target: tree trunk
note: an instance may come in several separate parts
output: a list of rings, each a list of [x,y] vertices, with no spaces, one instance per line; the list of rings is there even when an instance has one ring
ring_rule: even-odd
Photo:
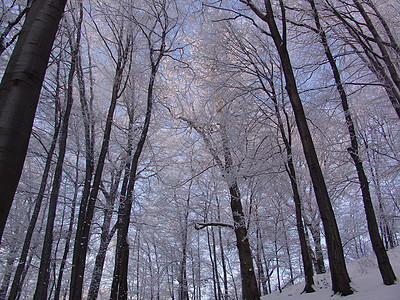
[[[224,251],[224,247],[222,239],[222,232],[221,227],[218,227],[218,232],[219,242],[221,261],[223,274],[224,294],[223,298],[224,300],[228,300],[229,298],[228,285],[227,272],[225,255]],[[221,222],[221,218],[220,205],[218,197],[217,198],[217,210],[218,208],[217,214],[218,218],[218,222]]]
[[[6,221],[19,180],[26,154],[40,92],[52,46],[65,5],[66,0],[39,0],[33,1],[14,49],[0,86],[0,130],[1,134],[0,143],[0,199],[0,242]]]
[[[122,194],[118,213],[117,238],[117,243],[115,257],[114,273],[110,298],[114,300],[119,299],[123,300],[127,299],[128,289],[127,282],[129,254],[129,245],[127,241],[132,205],[134,188],[136,183],[137,169],[139,164],[139,160],[146,140],[150,124],[152,112],[154,86],[159,66],[165,54],[166,46],[165,41],[167,33],[167,28],[162,24],[163,31],[160,35],[160,47],[156,50],[151,38],[151,34],[146,36],[148,41],[151,69],[149,81],[147,88],[147,103],[145,119],[141,133],[135,151],[133,155],[126,194]],[[158,18],[154,23],[156,24],[162,21]],[[164,10],[164,18],[169,19]],[[154,26],[151,33],[154,33]],[[163,5],[162,9],[166,9]]]
[[[85,134],[85,175],[83,189],[79,209],[74,245],[70,286],[74,286],[70,290],[75,291],[79,289],[79,276],[83,276],[82,266],[77,264],[82,262],[81,254],[81,250],[84,245],[83,242],[82,244],[85,225],[92,180],[94,169],[94,123],[95,125],[92,108],[94,95],[93,94],[93,84],[91,59],[90,48],[90,43],[88,43],[89,72],[90,82],[90,88],[91,92],[89,102],[87,99],[85,89],[85,83],[83,73],[83,68],[81,58],[81,53],[79,52],[77,68],[77,78],[79,89],[80,100]],[[80,8],[82,10],[82,1],[79,2]]]
[[[350,278],[347,272],[342,245],[336,221],[333,210],[327,190],[324,178],[321,170],[316,152],[302,104],[298,91],[289,55],[286,44],[286,28],[285,9],[282,0],[280,1],[283,21],[283,39],[279,31],[275,19],[272,7],[270,0],[265,0],[266,15],[262,12],[249,1],[244,1],[257,15],[261,19],[268,24],[274,42],[279,54],[286,82],[286,89],[290,99],[294,113],[308,167],[313,184],[314,190],[324,227],[331,270],[332,288],[335,293],[339,293],[343,295],[348,295],[353,293],[350,286]]]
[[[293,159],[292,150],[292,138],[290,128],[286,132],[279,108],[275,90],[272,85],[272,99],[274,103],[275,112],[278,122],[278,127],[285,145],[286,157],[285,169],[289,177],[292,189],[296,216],[296,226],[299,237],[303,265],[305,278],[305,287],[303,292],[308,293],[316,292],[315,291],[312,286],[314,284],[313,275],[312,263],[309,251],[308,250],[303,221],[301,203],[301,199],[299,191]],[[287,122],[289,123],[286,111],[284,110]]]
[[[309,0],[311,6],[313,11],[315,23],[319,33],[321,41],[324,47],[325,52],[333,72],[337,90],[340,96],[351,144],[351,147],[347,149],[351,156],[357,171],[358,177],[360,183],[367,222],[370,237],[375,254],[377,258],[378,264],[384,284],[389,285],[394,284],[396,277],[394,273],[381,238],[379,232],[371,197],[369,187],[369,182],[364,170],[363,164],[359,155],[359,149],[357,137],[354,124],[348,102],[347,95],[344,89],[338,68],[329,46],[325,32],[321,26],[317,9],[314,0]],[[358,8],[362,11],[362,5],[356,0],[354,0]],[[372,26],[368,17],[365,12],[364,19]]]
[[[179,300],[189,300],[188,286],[187,277],[187,256],[188,238],[188,234],[190,201],[191,193],[192,182],[191,180],[188,189],[188,195],[186,200],[186,204],[184,209],[183,224],[181,225],[182,231],[182,254],[180,267],[179,282]]]
[[[80,28],[78,27],[77,35],[75,41],[70,40],[71,48],[71,64],[68,76],[67,96],[65,109],[61,127],[59,145],[59,153],[55,170],[51,193],[49,203],[49,207],[45,234],[42,251],[39,273],[35,293],[33,298],[38,300],[47,298],[47,294],[50,272],[51,255],[53,243],[53,231],[59,192],[62,181],[62,174],[67,142],[69,120],[72,108],[73,100],[73,81],[75,73],[77,57],[77,54],[79,50],[80,40]]]
[[[117,104],[117,100],[120,96],[120,92],[124,70],[130,52],[131,40],[129,37],[127,43],[123,48],[123,45],[119,45],[119,55],[113,85],[112,94],[104,131],[103,139],[91,190],[86,208],[83,207],[82,220],[81,222],[82,226],[80,235],[75,242],[72,271],[71,274],[70,293],[69,298],[73,300],[82,298],[82,291],[87,253],[90,235],[90,231],[94,213],[96,200],[99,192],[106,156],[108,152],[114,113]]]
[[[280,266],[279,255],[279,251],[277,241],[277,231],[278,221],[276,220],[274,220],[275,222],[274,240],[275,264],[277,280],[277,286],[278,290],[280,293],[282,292],[280,276]]]
[[[52,163],[53,156],[57,142],[60,126],[59,115],[60,111],[59,94],[59,81],[57,77],[56,99],[55,108],[55,120],[54,131],[51,144],[49,149],[47,152],[46,162],[44,168],[39,190],[35,200],[35,205],[26,233],[18,264],[14,276],[13,281],[9,295],[9,300],[18,299],[23,284],[22,275],[25,268],[26,261],[28,254],[31,242],[32,237],[37,221],[41,207],[47,184],[47,180],[50,172],[50,168]],[[59,67],[57,70],[57,75],[59,72]]]
[[[117,233],[117,246],[115,258],[114,274],[110,299],[127,299],[127,275],[128,269],[129,247],[127,240],[132,204],[133,192],[136,179],[136,175],[140,157],[145,143],[150,124],[153,101],[153,91],[155,78],[160,60],[158,60],[156,64],[153,64],[148,88],[147,99],[147,106],[146,115],[140,138],[133,156],[129,177],[129,182],[125,196],[122,195],[119,209]]]
[[[233,178],[233,161],[225,126],[224,121],[222,121],[220,127],[221,127],[222,143],[225,161],[225,175],[229,188],[231,209],[234,223],[234,229],[236,237],[236,243],[239,255],[242,284],[242,296],[243,300],[256,300],[260,298],[253,263],[253,258],[248,237],[248,233],[243,210],[240,191],[236,179]]]
[[[318,274],[322,274],[326,272],[326,269],[324,263],[322,248],[321,242],[321,238],[319,224],[315,224],[309,223],[307,225],[310,230],[314,243],[315,250],[315,254],[313,251],[314,258],[313,256],[314,264],[314,268],[316,273]],[[312,251],[311,248],[310,251]]]
[[[361,3],[357,0],[353,0],[354,3],[365,21],[367,26],[374,38],[374,41],[378,46],[382,55],[382,58],[388,70],[390,75],[393,82],[397,88],[398,92],[400,92],[400,78],[395,65],[391,59],[386,47],[382,38],[375,27]]]
[[[215,260],[213,256],[214,252],[212,251],[213,245],[211,244],[212,242],[210,239],[210,231],[213,229],[212,226],[210,230],[207,228],[207,239],[208,251],[211,264],[213,284],[214,300],[219,300],[218,297],[217,280],[218,280],[217,276],[218,276],[217,272],[217,268],[215,264]]]
[[[58,300],[60,296],[63,276],[64,271],[67,260],[68,255],[70,248],[71,239],[73,231],[75,215],[75,211],[76,201],[78,196],[79,186],[79,167],[80,153],[78,149],[75,167],[76,172],[75,175],[74,189],[74,193],[71,205],[71,210],[68,231],[65,240],[66,240],[64,248],[64,252],[61,261],[55,289],[55,293],[53,299],[54,300]]]
[[[113,209],[114,201],[107,201],[107,206],[104,212],[104,216],[100,241],[100,244],[98,252],[96,256],[95,264],[93,270],[91,281],[87,298],[89,300],[93,300],[97,299],[100,286],[101,279],[108,246],[115,232],[116,228],[115,226],[110,230],[113,213]],[[111,197],[115,197],[115,195],[110,195]]]

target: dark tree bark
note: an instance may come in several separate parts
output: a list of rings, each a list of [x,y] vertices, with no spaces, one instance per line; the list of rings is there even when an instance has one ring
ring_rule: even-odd
[[[303,262],[305,279],[305,288],[303,292],[309,293],[315,290],[311,287],[314,283],[313,278],[313,271],[311,258],[308,249],[303,222],[301,203],[301,199],[298,187],[292,153],[292,144],[291,127],[289,123],[289,118],[283,105],[279,105],[271,70],[264,61],[261,66],[259,66],[247,48],[240,40],[239,42],[241,49],[245,54],[253,67],[255,76],[257,77],[262,89],[272,101],[274,105],[275,114],[280,135],[283,141],[285,148],[286,159],[285,164],[285,168],[290,180],[294,198],[296,217],[296,224],[300,242],[302,258]],[[284,122],[281,113],[282,108],[287,125],[287,129],[285,129]],[[269,90],[266,84],[267,82],[269,86]]]
[[[121,57],[117,67],[115,76],[111,102],[109,107],[101,149],[98,160],[91,191],[90,194],[84,217],[82,232],[79,237],[80,243],[76,241],[74,249],[73,268],[71,275],[70,294],[70,299],[81,299],[86,257],[90,235],[90,230],[94,214],[95,204],[100,187],[104,164],[109,145],[111,134],[112,122],[117,100],[120,96],[119,93],[122,80],[122,75],[126,61],[126,56],[125,59]],[[127,55],[128,52],[123,52]]]
[[[227,181],[230,195],[230,201],[234,224],[234,229],[236,237],[236,244],[238,249],[242,282],[242,296],[243,300],[255,300],[260,298],[259,292],[256,279],[252,253],[250,246],[244,212],[241,200],[241,196],[239,188],[234,172],[233,160],[229,145],[229,142],[225,125],[225,120],[221,121],[220,129],[224,159],[223,169],[224,173],[223,173]]]
[[[48,214],[44,239],[36,288],[33,298],[38,300],[47,298],[47,293],[49,281],[51,257],[53,242],[53,231],[57,206],[59,192],[62,181],[62,174],[67,145],[68,131],[69,122],[73,101],[73,82],[75,75],[77,56],[79,50],[81,34],[80,27],[79,25],[77,29],[76,37],[70,37],[71,56],[71,63],[68,76],[67,89],[67,97],[60,131],[59,148],[59,152],[54,175],[49,203]]]
[[[132,43],[132,38],[131,34],[127,34],[125,45],[121,40],[118,44],[118,57],[116,63],[116,67],[110,104],[108,111],[100,152],[97,163],[92,186],[87,204],[81,205],[82,211],[79,216],[78,225],[77,234],[74,247],[73,262],[71,276],[69,299],[73,300],[82,298],[82,291],[86,260],[86,256],[88,248],[91,227],[97,198],[100,188],[105,159],[108,152],[113,122],[113,118],[117,102],[121,95],[121,90],[123,90],[123,75],[130,56]]]
[[[58,61],[57,72],[57,81],[55,107],[54,131],[51,143],[49,149],[47,150],[47,155],[42,177],[38,194],[35,199],[35,205],[26,233],[18,264],[15,272],[8,299],[11,300],[19,298],[19,296],[23,284],[22,275],[24,271],[33,233],[36,225],[44,196],[51,165],[58,138],[60,126],[60,119],[59,80],[59,63]]]
[[[366,35],[360,31],[358,21],[347,16],[343,16],[343,13],[339,12],[331,3],[327,2],[330,10],[345,26],[351,36],[355,39],[356,43],[353,43],[348,40],[346,41],[366,64],[369,69],[373,72],[379,81],[381,81],[391,103],[398,117],[400,118],[400,92],[398,84],[399,77],[394,66],[382,39],[379,35],[370,19],[366,16],[368,21],[366,27],[371,28],[374,35],[378,35],[378,40],[372,40],[380,45],[379,47],[382,55],[379,55],[373,50],[374,48],[370,40],[365,38]],[[389,32],[390,40],[394,40],[391,42],[391,46],[398,53],[398,47],[391,34],[390,30]],[[385,69],[386,64],[391,71],[388,75],[387,69]],[[362,51],[355,45],[357,44],[362,47]],[[352,25],[350,20],[358,25]],[[393,80],[397,80],[397,88],[396,86],[396,82]],[[362,9],[364,8],[358,3]],[[364,16],[366,13],[364,10]],[[382,20],[380,21],[386,23]]]
[[[400,90],[400,78],[395,65],[392,60],[388,51],[381,36],[374,25],[368,14],[359,0],[352,0],[364,19],[369,30],[373,36],[375,42],[379,48],[382,55],[382,60],[383,60],[396,87],[399,92]]]
[[[150,78],[147,93],[147,107],[145,119],[140,138],[133,156],[129,177],[129,181],[125,197],[121,201],[119,209],[117,233],[117,248],[115,258],[114,274],[111,294],[110,299],[127,299],[127,275],[128,269],[129,247],[127,240],[132,204],[134,186],[136,181],[137,170],[141,154],[146,140],[151,118],[153,99],[153,91],[155,79],[159,64],[164,54],[165,46],[164,41],[162,48],[157,59],[153,61],[153,53],[154,49],[151,50],[151,59],[152,65]]]
[[[65,5],[66,0],[39,0],[33,2],[29,11],[4,75],[0,87],[0,204],[0,239],[1,239],[6,221],[21,174],[38,101],[40,92],[52,46]]]
[[[234,224],[234,228],[236,239],[236,244],[239,256],[242,282],[242,299],[244,300],[255,299],[256,300],[260,298],[253,262],[252,252],[250,246],[244,212],[242,204],[240,191],[233,168],[233,160],[229,145],[229,142],[225,126],[225,120],[220,120],[220,131],[222,142],[224,161],[220,159],[216,150],[212,147],[211,143],[204,130],[192,121],[186,118],[181,116],[180,119],[186,122],[199,133],[217,164],[228,186],[230,198],[230,203]],[[221,110],[217,112],[221,117]]]
[[[215,251],[212,250],[215,249],[215,239],[209,237],[214,235],[213,228],[212,226],[209,230],[207,227],[207,240],[208,252],[211,264],[213,284],[214,300],[221,300],[220,297],[220,289],[218,289],[219,284],[218,273],[218,269],[216,263],[215,255]]]
[[[252,1],[240,0],[252,9],[255,14],[263,21],[268,24],[269,29],[280,58],[286,82],[286,89],[292,105],[303,148],[313,185],[325,232],[328,251],[328,255],[331,269],[332,288],[335,293],[339,293],[343,295],[348,295],[353,293],[350,284],[350,278],[347,272],[342,245],[336,221],[322,172],[308,125],[300,97],[298,92],[295,78],[286,44],[286,31],[285,8],[282,0],[280,1],[280,5],[282,13],[283,35],[279,32],[270,0],[264,0],[266,14],[260,10],[254,5]]]
[[[68,255],[70,248],[72,233],[73,233],[75,214],[75,208],[78,195],[79,187],[79,169],[80,151],[78,150],[75,167],[74,189],[74,193],[73,198],[71,204],[71,211],[69,220],[69,224],[66,237],[65,238],[65,243],[63,255],[61,261],[57,278],[57,282],[55,287],[55,291],[54,295],[53,300],[57,300],[60,298],[62,283],[63,276]]]
[[[284,123],[282,118],[277,99],[275,90],[271,82],[272,93],[271,94],[271,98],[274,104],[275,112],[278,122],[279,130],[285,146],[286,158],[285,168],[290,180],[293,193],[293,197],[295,205],[296,221],[296,226],[299,237],[305,278],[305,287],[303,292],[308,293],[315,292],[312,286],[314,284],[312,263],[310,255],[308,250],[303,221],[301,203],[301,197],[299,191],[297,178],[293,160],[291,131],[290,130],[285,131]],[[289,122],[286,111],[284,111],[287,123]]]
[[[104,209],[104,213],[102,229],[102,233],[101,233],[99,249],[96,256],[95,264],[93,269],[92,276],[88,293],[87,300],[93,300],[97,299],[105,260],[108,246],[111,240],[114,235],[116,230],[116,226],[111,227],[111,223],[113,215],[114,204],[116,197],[118,188],[123,170],[126,164],[125,162],[122,162],[122,166],[117,173],[116,178],[112,180],[112,184],[109,192],[105,191],[104,187],[101,187],[106,200],[106,206]]]
[[[370,239],[372,243],[373,249],[377,258],[379,268],[384,284],[389,285],[393,284],[396,280],[396,277],[392,268],[379,232],[371,197],[369,187],[369,182],[364,170],[363,164],[359,154],[359,147],[354,123],[348,102],[347,94],[345,91],[337,65],[329,46],[325,32],[321,25],[316,5],[314,0],[308,0],[311,6],[316,26],[327,57],[333,73],[338,93],[339,93],[351,144],[348,151],[356,168],[361,188]],[[356,0],[354,0],[358,8],[362,10],[361,4]],[[367,20],[367,24],[372,23],[366,15],[363,17]]]
[[[110,299],[127,299],[128,293],[128,285],[127,281],[128,273],[129,249],[129,245],[127,241],[132,205],[134,189],[137,177],[137,171],[139,164],[139,160],[143,150],[146,141],[151,119],[153,104],[153,98],[154,86],[159,66],[166,52],[166,37],[169,30],[169,17],[166,11],[165,2],[159,7],[153,7],[154,11],[158,11],[154,21],[154,25],[150,30],[140,25],[139,26],[142,32],[147,40],[149,49],[149,58],[151,67],[149,80],[147,88],[146,111],[145,118],[139,139],[134,152],[130,168],[129,177],[126,193],[121,195],[121,199],[118,212],[117,237],[117,243],[115,257],[114,273]],[[160,25],[162,31],[157,34],[155,30],[157,25]],[[157,36],[154,42],[154,36]]]
[[[188,239],[189,215],[190,203],[192,182],[191,180],[188,189],[188,193],[183,213],[183,221],[181,224],[181,234],[182,242],[181,240],[182,253],[180,265],[180,272],[178,282],[179,280],[179,300],[189,300],[188,284],[187,279],[187,257]]]
[[[80,52],[79,54],[77,68],[77,79],[79,87],[80,100],[85,134],[85,175],[83,189],[80,203],[74,243],[73,260],[70,285],[74,284],[73,290],[80,289],[75,285],[76,277],[83,276],[82,271],[84,271],[81,266],[76,265],[80,262],[81,256],[81,247],[83,247],[82,241],[83,237],[89,198],[94,168],[94,124],[92,106],[94,97],[93,92],[93,85],[92,70],[90,48],[90,43],[88,43],[89,70],[90,84],[90,100],[87,99],[85,85],[82,62]],[[80,1],[80,6],[83,4]]]
[[[79,87],[80,102],[85,134],[85,175],[83,189],[80,203],[74,243],[73,260],[70,285],[74,285],[74,290],[80,289],[75,284],[76,278],[83,275],[83,271],[82,266],[76,264],[80,262],[81,256],[81,247],[85,247],[82,242],[84,231],[89,198],[94,168],[94,129],[95,123],[93,119],[93,112],[92,107],[94,95],[93,92],[93,85],[92,70],[90,48],[90,43],[87,43],[88,48],[90,89],[90,97],[88,102],[86,93],[81,56],[81,52],[78,53],[77,74],[77,79]],[[82,1],[79,1],[80,11],[82,8]]]
[[[218,227],[218,231],[219,243],[221,260],[223,276],[223,280],[224,290],[223,298],[224,300],[228,300],[229,298],[228,284],[226,263],[225,252],[222,237],[222,232],[221,227]],[[218,208],[217,214],[218,218],[218,222],[221,222],[221,216],[220,205],[218,197],[217,198],[217,210]]]

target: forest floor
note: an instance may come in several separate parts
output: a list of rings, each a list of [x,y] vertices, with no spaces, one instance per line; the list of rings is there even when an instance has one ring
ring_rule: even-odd
[[[342,297],[338,295],[333,295],[331,288],[331,282],[329,273],[318,275],[314,277],[316,292],[311,294],[301,294],[305,284],[302,282],[292,286],[287,287],[280,293],[276,292],[266,296],[262,297],[262,300],[315,300],[335,299],[358,300],[400,300],[400,246],[396,248],[388,251],[391,263],[398,280],[396,285],[390,286],[385,286],[382,281],[376,262],[375,256],[361,258],[347,264],[348,271],[352,281],[351,285],[355,293],[346,297]]]

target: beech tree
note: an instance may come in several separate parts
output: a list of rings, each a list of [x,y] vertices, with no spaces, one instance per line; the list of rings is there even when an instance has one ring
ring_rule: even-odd
[[[30,134],[42,84],[45,74],[50,53],[64,8],[67,0],[54,1],[33,1],[10,59],[0,85],[0,131],[2,132],[0,142],[0,196],[1,200],[0,207],[0,240],[20,177],[28,145]]]
[[[137,177],[139,162],[148,134],[152,114],[154,98],[154,87],[157,73],[163,59],[167,52],[171,51],[171,46],[166,39],[172,34],[177,22],[169,17],[171,3],[168,1],[152,1],[147,4],[150,10],[154,14],[142,16],[147,20],[151,20],[150,27],[141,23],[141,20],[132,16],[136,24],[140,29],[147,43],[149,53],[150,73],[147,88],[146,112],[139,139],[133,152],[132,159],[127,174],[129,174],[126,189],[121,195],[118,212],[117,235],[117,246],[115,256],[115,260],[114,273],[110,299],[127,299],[128,295],[128,281],[129,247],[127,240],[134,193],[134,189]]]
[[[330,270],[324,263],[329,259],[334,292],[351,294],[344,262],[373,254],[377,244],[385,262],[385,249],[398,245],[400,206],[399,200],[400,148],[396,103],[399,92],[395,83],[398,64],[396,14],[400,4],[385,0],[221,1],[142,0],[138,1],[76,0],[68,5],[51,53],[24,166],[0,247],[0,298],[30,298],[36,293],[36,298],[141,299],[256,299],[305,280],[304,291],[309,292],[320,287],[321,281],[313,282],[313,266],[317,275]],[[6,48],[0,57],[0,69],[3,70],[24,22],[33,7],[46,1],[29,1],[27,10],[19,1],[7,0],[0,3],[0,40]],[[369,206],[368,218],[373,226],[374,244],[370,240],[363,210],[364,202]]]
[[[336,87],[341,99],[342,108],[345,115],[345,119],[351,143],[351,147],[347,148],[356,168],[361,188],[368,227],[368,229],[373,248],[377,258],[379,267],[383,280],[386,285],[390,285],[394,283],[396,279],[381,238],[379,232],[371,197],[369,186],[369,182],[364,169],[363,163],[360,157],[359,150],[359,145],[355,126],[349,104],[347,94],[344,88],[340,73],[331,50],[324,30],[321,25],[318,11],[314,0],[308,0],[311,6],[316,28],[316,32],[318,32],[335,79]],[[357,1],[355,1],[358,8],[362,10],[361,4]]]
[[[325,182],[318,160],[314,145],[307,123],[301,100],[298,92],[287,46],[287,40],[285,8],[283,1],[280,1],[280,7],[282,15],[282,33],[279,32],[271,3],[271,1],[267,0],[264,7],[265,11],[261,10],[251,1],[241,1],[245,4],[256,14],[259,19],[268,24],[271,36],[273,40],[280,57],[286,84],[286,88],[293,108],[297,126],[301,139],[313,186],[323,223],[325,232],[328,249],[328,256],[330,261],[332,284],[333,292],[345,295],[353,294],[350,285],[350,278],[347,272],[340,236]]]
[[[73,260],[73,266],[71,274],[70,293],[69,295],[70,299],[78,299],[82,297],[82,289],[86,264],[86,257],[89,243],[91,226],[92,224],[96,201],[100,190],[104,167],[106,156],[109,150],[110,140],[114,114],[118,100],[124,90],[124,85],[126,81],[124,81],[125,70],[128,69],[129,74],[130,61],[129,60],[131,54],[133,38],[132,34],[113,28],[113,24],[110,24],[111,29],[116,31],[117,37],[117,57],[113,58],[113,53],[109,50],[115,64],[115,71],[110,102],[100,151],[98,158],[90,191],[81,202],[77,229],[74,247]],[[106,42],[105,37],[100,34],[102,39]]]

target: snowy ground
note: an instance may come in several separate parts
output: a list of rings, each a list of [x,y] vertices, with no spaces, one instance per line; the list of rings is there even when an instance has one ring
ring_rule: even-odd
[[[304,282],[285,288],[282,293],[275,293],[262,297],[262,300],[309,300],[341,299],[352,300],[400,300],[400,246],[388,252],[392,266],[398,279],[397,285],[389,286],[385,286],[382,281],[376,262],[375,257],[362,258],[348,264],[348,271],[352,280],[351,285],[355,292],[354,294],[346,297],[342,297],[337,295],[332,295],[330,278],[330,274],[326,274],[318,275],[314,277],[316,292],[311,294],[300,294],[304,287]]]

